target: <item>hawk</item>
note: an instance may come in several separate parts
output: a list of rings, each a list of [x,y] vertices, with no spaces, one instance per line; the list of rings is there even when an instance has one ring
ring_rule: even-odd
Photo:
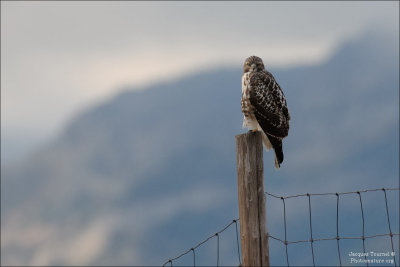
[[[262,135],[263,143],[267,151],[273,148],[275,152],[275,156],[274,160],[276,169],[279,169],[284,157],[282,147],[282,140],[288,135],[290,115],[287,106],[286,99],[283,92],[278,84],[272,74],[265,69],[263,62],[258,56],[252,56],[246,59],[243,67],[242,86],[241,108],[244,115],[243,128],[247,128],[252,131],[261,131]]]

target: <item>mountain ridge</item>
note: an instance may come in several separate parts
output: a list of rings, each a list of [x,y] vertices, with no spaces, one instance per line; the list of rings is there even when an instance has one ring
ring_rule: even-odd
[[[79,265],[106,265],[159,264],[204,236],[237,216],[235,145],[234,135],[247,131],[241,128],[242,116],[240,109],[241,84],[241,65],[235,68],[207,71],[174,81],[154,85],[146,90],[125,91],[109,100],[77,115],[59,137],[20,166],[2,169],[2,238],[3,264],[75,264],[70,260],[79,248],[91,257],[80,257]],[[343,190],[347,188],[384,187],[396,187],[398,171],[398,104],[398,63],[392,56],[398,52],[395,43],[376,41],[383,38],[378,34],[372,33],[343,47],[327,62],[314,66],[270,70],[284,90],[292,117],[289,135],[284,144],[285,160],[279,173],[274,170],[272,152],[264,153],[266,190],[281,194]],[[24,236],[33,236],[43,232],[43,238],[34,238],[27,244],[21,241]],[[22,249],[26,258],[18,259]],[[77,240],[82,240],[82,246],[77,246]],[[158,249],[154,258],[153,246]],[[59,239],[66,241],[61,247]],[[208,258],[200,255],[198,260]]]

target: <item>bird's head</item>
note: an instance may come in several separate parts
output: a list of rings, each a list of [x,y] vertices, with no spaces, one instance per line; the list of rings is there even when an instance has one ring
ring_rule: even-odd
[[[249,72],[256,72],[263,71],[264,69],[264,65],[261,58],[260,58],[256,56],[252,56],[248,58],[245,61],[243,68],[244,73]]]

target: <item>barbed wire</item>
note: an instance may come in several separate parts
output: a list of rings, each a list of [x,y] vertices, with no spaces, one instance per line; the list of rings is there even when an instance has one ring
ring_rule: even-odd
[[[288,245],[302,243],[310,243],[310,249],[312,258],[313,266],[316,266],[314,250],[314,242],[327,241],[332,241],[336,240],[336,244],[339,262],[339,266],[342,266],[342,261],[340,247],[340,240],[362,240],[362,243],[365,261],[368,266],[365,250],[365,240],[380,237],[390,236],[390,239],[394,265],[397,266],[396,256],[394,251],[393,236],[400,236],[400,233],[393,233],[391,227],[388,203],[386,191],[399,191],[400,188],[382,188],[378,189],[371,189],[336,193],[309,193],[285,196],[278,196],[265,191],[266,196],[270,196],[274,198],[282,200],[283,205],[284,233],[284,240],[267,233],[269,239],[273,239],[280,242],[285,245],[285,253],[287,266],[290,266],[289,259]],[[328,196],[326,195],[336,196],[336,236],[323,238],[313,238],[313,234],[311,200],[311,196]],[[287,232],[286,205],[285,200],[300,197],[306,197],[308,200],[308,204],[310,239],[308,240],[300,240],[288,241]],[[384,195],[387,223],[389,232],[387,233],[371,235],[365,235],[365,221],[362,195],[360,193],[373,192],[377,191],[382,191]],[[362,236],[339,236],[339,200],[341,195],[347,195],[349,194],[357,194],[360,204],[362,224]],[[173,267],[173,262],[186,255],[192,252],[193,256],[193,266],[196,266],[196,257],[195,250],[202,245],[206,243],[213,238],[217,238],[217,262],[216,266],[219,266],[220,250],[219,246],[220,242],[220,234],[234,224],[236,229],[236,244],[239,266],[242,264],[241,260],[238,228],[237,224],[240,219],[234,219],[221,230],[210,236],[201,242],[174,258],[172,258],[165,262],[162,266],[169,264]]]

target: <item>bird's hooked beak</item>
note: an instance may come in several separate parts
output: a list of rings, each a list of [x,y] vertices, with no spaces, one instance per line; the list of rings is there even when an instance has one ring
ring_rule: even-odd
[[[250,71],[255,71],[256,69],[256,64],[253,63],[250,67]]]

